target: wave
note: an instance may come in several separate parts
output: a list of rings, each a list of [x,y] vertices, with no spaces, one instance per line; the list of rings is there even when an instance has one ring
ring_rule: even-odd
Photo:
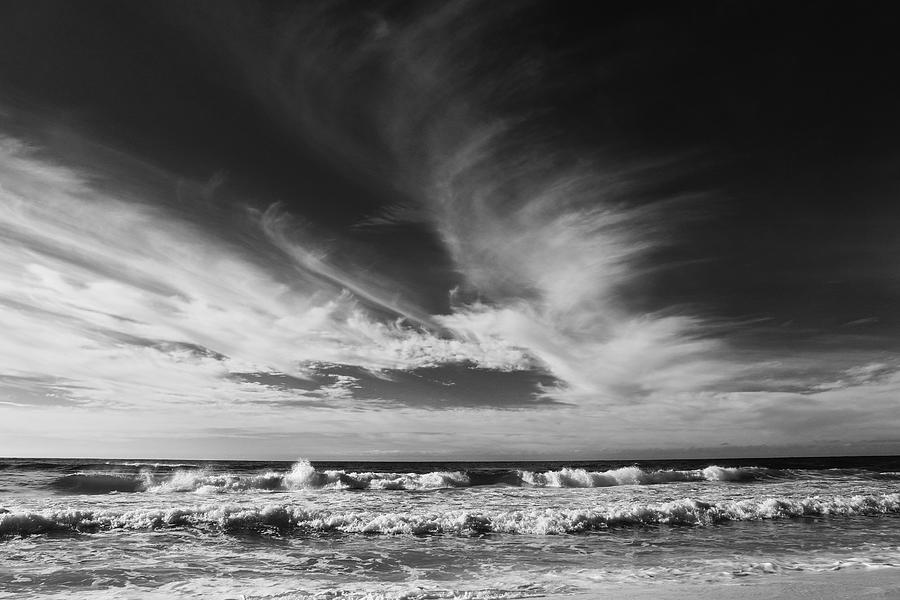
[[[215,473],[202,469],[157,471],[145,468],[136,474],[79,473],[60,477],[51,483],[51,487],[63,493],[96,494],[116,492],[177,492],[220,493],[251,490],[285,491],[322,489],[343,490],[427,490],[492,485],[504,485],[534,487],[598,487],[624,485],[642,485],[696,481],[751,481],[770,476],[770,470],[758,467],[736,468],[713,466],[695,470],[646,470],[633,466],[604,471],[592,471],[574,468],[536,472],[524,470],[462,471],[437,471],[426,473],[355,472],[339,470],[317,470],[308,461],[299,461],[287,472],[270,471],[262,474]]]
[[[623,485],[642,485],[694,481],[751,481],[767,476],[770,470],[757,467],[728,467],[710,466],[703,469],[691,470],[662,470],[648,471],[634,466],[599,472],[566,468],[556,471],[548,471],[544,473],[537,473],[526,471],[519,472],[522,481],[528,485],[540,487],[601,487]]]
[[[106,474],[95,474],[79,473],[60,477],[50,483],[50,487],[58,491],[77,494],[103,494],[115,492],[133,492],[142,491],[145,487],[145,482],[131,477]]]
[[[64,531],[87,533],[114,530],[153,530],[177,527],[234,533],[315,534],[319,533],[432,535],[447,534],[467,535],[493,533],[544,535],[581,533],[611,528],[654,525],[707,526],[725,522],[832,516],[868,516],[900,513],[900,492],[891,494],[722,501],[715,503],[686,499],[662,503],[618,502],[591,509],[547,509],[537,510],[424,512],[420,513],[340,512],[289,505],[269,505],[258,507],[219,504],[155,510],[139,510],[120,512],[109,510],[74,510],[0,513],[0,536],[27,535]]]
[[[127,462],[105,462],[104,464],[109,465],[135,467],[146,467],[158,469],[194,468],[192,469],[200,468],[201,465],[190,463],[151,462],[129,461]]]

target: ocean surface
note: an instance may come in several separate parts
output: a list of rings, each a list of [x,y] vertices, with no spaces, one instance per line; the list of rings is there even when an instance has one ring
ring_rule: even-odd
[[[0,459],[0,598],[305,598],[328,599],[524,598],[596,592],[612,585],[666,585],[741,582],[803,571],[894,569],[900,578],[900,457],[795,458],[791,459],[492,463],[347,463],[45,459]]]

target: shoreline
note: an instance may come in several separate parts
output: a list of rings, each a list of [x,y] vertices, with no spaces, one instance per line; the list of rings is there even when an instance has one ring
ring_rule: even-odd
[[[773,578],[763,578],[722,583],[619,583],[586,592],[571,594],[553,594],[539,597],[548,600],[587,600],[591,598],[625,600],[854,600],[895,600],[900,598],[900,568],[892,567],[879,568],[781,574]]]

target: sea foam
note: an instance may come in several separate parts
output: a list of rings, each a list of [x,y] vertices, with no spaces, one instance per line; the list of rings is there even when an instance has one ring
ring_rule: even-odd
[[[624,485],[642,485],[694,481],[748,481],[760,478],[767,474],[769,470],[756,467],[731,468],[712,466],[696,470],[644,470],[636,466],[630,466],[606,471],[589,471],[582,469],[563,468],[559,470],[540,473],[528,471],[519,471],[519,476],[524,484],[539,487],[600,487]]]
[[[318,470],[307,461],[299,461],[287,472],[271,471],[259,474],[214,473],[204,469],[180,469],[159,471],[145,468],[135,475],[92,473],[81,473],[59,477],[50,485],[59,492],[79,494],[99,494],[117,492],[168,492],[223,493],[250,490],[288,491],[295,490],[431,490],[482,485],[507,485],[531,487],[576,488],[628,485],[646,485],[683,482],[752,481],[771,476],[771,470],[757,467],[726,467],[712,466],[695,470],[646,470],[633,466],[603,471],[590,471],[578,468],[565,468],[543,472],[498,470],[494,472],[436,471],[426,473],[348,472],[341,470]]]
[[[0,514],[0,535],[29,535],[62,531],[92,533],[113,530],[152,530],[178,527],[226,532],[263,532],[305,534],[328,533],[410,535],[448,534],[465,535],[492,533],[544,535],[582,533],[610,528],[665,524],[679,526],[706,526],[724,522],[820,516],[846,516],[900,514],[900,492],[891,494],[793,498],[724,501],[709,503],[694,499],[684,499],[660,503],[632,502],[611,502],[589,510],[579,509],[501,510],[391,513],[370,511],[335,511],[291,504],[268,504],[263,506],[227,505],[220,504],[177,507],[161,510],[74,510],[13,512]]]

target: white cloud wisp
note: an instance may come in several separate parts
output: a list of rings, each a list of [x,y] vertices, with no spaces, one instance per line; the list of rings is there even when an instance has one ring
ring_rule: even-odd
[[[54,164],[11,138],[0,139],[0,201],[4,207],[0,215],[0,311],[2,375],[18,383],[4,388],[12,403],[30,384],[32,401],[44,394],[47,404],[59,399],[112,406],[138,406],[149,404],[231,402],[300,392],[272,390],[234,377],[242,372],[277,371],[301,376],[312,361],[355,365],[367,369],[407,369],[463,360],[492,369],[526,369],[530,361],[522,352],[496,339],[477,342],[435,336],[423,329],[374,319],[346,288],[310,277],[285,277],[282,269],[266,269],[225,239],[170,210],[104,192],[71,170]],[[293,245],[293,266],[310,273],[310,262],[300,263],[301,247]],[[247,219],[261,241],[266,239],[261,223]]]

